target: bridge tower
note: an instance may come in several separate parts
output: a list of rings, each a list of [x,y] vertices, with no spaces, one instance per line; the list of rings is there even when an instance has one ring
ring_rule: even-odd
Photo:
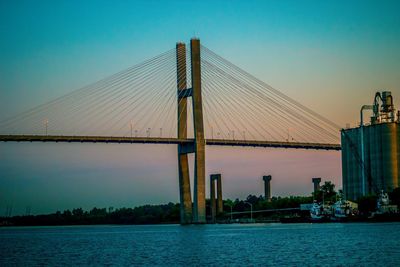
[[[178,88],[177,92],[178,98],[178,139],[187,139],[187,98],[191,96],[192,100],[194,131],[194,139],[193,143],[187,144],[178,144],[179,185],[180,191],[180,204],[181,224],[196,223],[206,223],[205,192],[205,146],[202,103],[201,82],[200,39],[191,39],[191,72],[192,88],[187,88],[186,75],[186,49],[184,43],[178,43],[176,47],[177,61],[177,84]],[[188,158],[188,153],[194,153],[194,202],[192,211]]]

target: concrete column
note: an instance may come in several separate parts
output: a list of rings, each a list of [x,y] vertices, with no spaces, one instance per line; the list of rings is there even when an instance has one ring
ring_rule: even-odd
[[[216,222],[216,213],[217,209],[216,208],[215,191],[215,182],[214,175],[210,175],[210,204],[211,218],[211,222],[214,223]]]
[[[271,175],[266,175],[268,176],[263,176],[264,186],[265,196],[265,200],[270,201],[271,201],[271,189],[270,182],[272,179]]]
[[[216,176],[217,182],[217,214],[219,214],[223,212],[223,207],[222,190],[222,183],[221,174],[217,174]]]
[[[216,215],[223,212],[222,189],[222,185],[221,174],[211,174],[210,177],[210,196],[211,216],[211,221],[214,222],[216,221]],[[217,201],[215,198],[215,182],[217,182]]]
[[[316,193],[320,188],[320,186],[321,178],[312,178],[312,182],[314,185],[314,193]]]
[[[205,194],[205,148],[204,131],[203,120],[202,103],[201,80],[201,71],[200,48],[200,39],[191,39],[191,64],[192,86],[193,119],[194,123],[194,146],[195,154],[194,189],[193,223],[206,223]]]
[[[179,96],[179,92],[187,89],[186,64],[186,49],[185,44],[181,43],[177,43],[176,47],[177,63],[177,67],[178,111],[178,139],[187,139],[187,101],[186,97],[180,98]],[[182,154],[182,145],[179,143],[178,148],[179,182],[180,200],[180,220],[181,224],[190,224],[192,221],[192,203],[190,185],[189,169],[188,158],[187,154]]]

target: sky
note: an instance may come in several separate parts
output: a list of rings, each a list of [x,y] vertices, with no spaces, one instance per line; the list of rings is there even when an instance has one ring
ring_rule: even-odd
[[[58,97],[173,48],[178,41],[187,42],[196,35],[204,45],[270,85],[343,127],[348,123],[353,126],[359,124],[359,110],[362,105],[372,103],[375,92],[383,89],[392,91],[396,106],[400,108],[400,28],[400,1],[146,1],[0,1],[0,120]],[[73,144],[39,144],[1,143],[0,148],[0,214],[9,206],[13,206],[14,213],[23,213],[28,205],[34,213],[50,212],[60,209],[79,207],[133,206],[148,203],[178,202],[176,146]],[[220,171],[223,175],[224,197],[242,198],[250,194],[262,194],[262,174],[272,174],[272,195],[308,194],[312,191],[311,177],[320,177],[341,186],[340,152],[267,149],[211,148],[207,149],[207,174]]]

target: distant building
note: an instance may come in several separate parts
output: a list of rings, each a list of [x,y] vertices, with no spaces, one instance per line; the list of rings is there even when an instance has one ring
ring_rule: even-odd
[[[366,105],[362,107],[360,113],[361,121],[359,127],[341,130],[343,191],[347,199],[356,200],[361,196],[373,193],[377,194],[382,190],[387,192],[399,186],[400,172],[400,112],[396,113],[393,103],[393,98],[390,92],[385,91],[381,93],[376,93],[373,105]],[[372,110],[372,115],[369,123],[364,124],[363,119],[363,112],[367,109]]]

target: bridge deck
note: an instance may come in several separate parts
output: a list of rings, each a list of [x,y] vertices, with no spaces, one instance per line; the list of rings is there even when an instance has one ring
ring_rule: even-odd
[[[193,139],[164,138],[150,137],[121,137],[99,136],[64,136],[42,135],[0,135],[0,142],[64,142],[87,143],[137,143],[160,144],[188,144],[193,142]],[[206,145],[219,146],[263,147],[284,148],[309,149],[320,150],[340,150],[341,148],[340,144],[309,143],[291,142],[262,141],[248,140],[238,140],[216,139],[206,139]]]

